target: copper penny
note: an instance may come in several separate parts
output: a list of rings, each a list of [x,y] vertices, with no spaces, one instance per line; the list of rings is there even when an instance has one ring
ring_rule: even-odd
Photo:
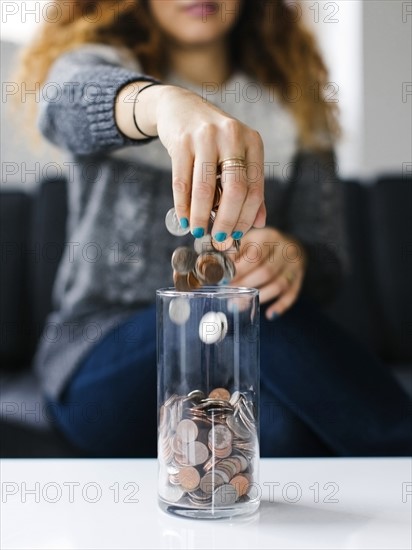
[[[215,388],[209,393],[208,397],[210,398],[217,399],[221,401],[229,401],[230,397],[230,393],[227,389],[223,388]]]
[[[177,291],[186,292],[191,290],[191,287],[189,286],[188,279],[188,275],[184,274],[177,273],[175,270],[173,273],[173,279],[175,287]]]
[[[245,495],[248,491],[250,486],[250,482],[248,478],[246,476],[242,475],[237,475],[230,480],[230,484],[235,488],[238,495],[238,497]]]
[[[200,480],[200,475],[198,471],[192,465],[187,467],[183,467],[178,473],[178,477],[180,484],[185,491],[192,491],[196,490],[199,486]]]
[[[189,288],[189,290],[198,289],[202,286],[200,282],[197,278],[195,274],[192,272],[191,272],[186,276],[187,280],[187,285]]]

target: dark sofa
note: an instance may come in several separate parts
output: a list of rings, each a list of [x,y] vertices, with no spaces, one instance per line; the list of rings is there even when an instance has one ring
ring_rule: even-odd
[[[18,190],[2,190],[1,195],[1,260],[0,283],[1,300],[0,371],[1,410],[0,427],[0,455],[4,457],[33,457],[84,456],[82,452],[72,446],[56,431],[47,415],[35,377],[30,368],[30,362],[47,315],[51,307],[51,289],[65,241],[66,197],[66,182],[60,179],[43,181],[36,192],[31,194]],[[346,220],[351,260],[351,271],[338,297],[326,310],[327,314],[353,333],[381,358],[412,395],[412,179],[387,176],[367,185],[353,180],[342,182],[346,205]]]

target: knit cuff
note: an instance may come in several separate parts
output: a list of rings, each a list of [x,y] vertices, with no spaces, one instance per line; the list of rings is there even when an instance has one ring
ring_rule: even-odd
[[[120,131],[115,122],[114,109],[116,98],[120,90],[128,84],[136,81],[159,82],[155,79],[121,68],[96,67],[93,73],[93,80],[87,84],[83,91],[82,101],[85,102],[90,131],[95,148],[101,150],[120,147],[128,145],[135,145],[138,143],[145,143],[150,140],[135,140],[126,136]],[[134,100],[134,94],[130,99],[132,103]]]

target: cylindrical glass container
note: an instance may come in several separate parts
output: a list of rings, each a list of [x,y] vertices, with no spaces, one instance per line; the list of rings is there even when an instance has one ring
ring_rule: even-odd
[[[223,287],[204,287],[195,291],[179,292],[174,289],[157,290],[158,402],[158,454],[159,476],[158,481],[159,503],[164,511],[187,517],[216,519],[252,513],[259,507],[260,493],[258,482],[259,448],[259,312],[258,291],[254,289]]]

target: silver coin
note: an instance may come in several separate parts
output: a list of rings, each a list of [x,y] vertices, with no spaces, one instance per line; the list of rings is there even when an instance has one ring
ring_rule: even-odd
[[[183,489],[178,485],[172,485],[163,483],[159,483],[159,495],[165,500],[172,503],[175,503],[179,501],[185,493]]]
[[[205,398],[205,394],[200,390],[193,390],[187,394],[187,397],[194,400],[200,400]]]
[[[238,415],[234,415],[227,418],[227,424],[234,434],[241,439],[250,439],[251,434]]]
[[[235,487],[229,483],[225,483],[214,490],[212,497],[212,503],[217,507],[232,506],[236,501],[238,496]]]
[[[196,425],[193,421],[188,419],[185,419],[180,421],[177,427],[176,432],[182,443],[190,443],[195,441],[198,435],[198,429]]]
[[[231,445],[232,441],[232,433],[229,428],[223,425],[217,425],[213,426],[208,435],[208,442],[210,446],[216,449],[220,450],[225,449]]]
[[[197,253],[200,254],[207,252],[215,251],[212,245],[212,238],[210,234],[207,234],[202,237],[194,241],[194,248]]]
[[[245,471],[248,466],[248,461],[246,457],[243,454],[239,453],[238,453],[233,455],[233,458],[239,460],[241,465],[241,472]]]
[[[172,255],[171,262],[172,268],[178,273],[183,274],[187,274],[194,269],[196,263],[197,253],[191,248],[183,246],[176,248]]]
[[[182,298],[175,298],[170,301],[169,307],[169,316],[172,322],[178,325],[184,325],[188,320],[190,316],[190,304],[188,299]]]
[[[229,401],[232,406],[234,406],[239,402],[241,395],[241,393],[240,392],[236,390],[231,396],[230,401]]]
[[[200,488],[205,494],[210,495],[213,493],[216,488],[224,484],[224,480],[221,475],[220,475],[214,471],[210,471],[204,475],[201,479],[200,484]]]
[[[225,314],[220,312],[207,312],[202,318],[199,325],[199,336],[202,341],[207,344],[213,344],[217,343],[221,341],[225,338],[228,328],[228,324],[227,319]]]
[[[183,236],[190,233],[190,227],[185,229],[181,227],[180,222],[178,218],[176,213],[175,208],[171,208],[167,213],[165,219],[165,224],[167,229],[172,235],[177,236]]]
[[[219,475],[224,481],[224,483],[228,483],[230,481],[230,477],[227,471],[221,468],[220,465],[214,470],[215,476],[216,474]]]

